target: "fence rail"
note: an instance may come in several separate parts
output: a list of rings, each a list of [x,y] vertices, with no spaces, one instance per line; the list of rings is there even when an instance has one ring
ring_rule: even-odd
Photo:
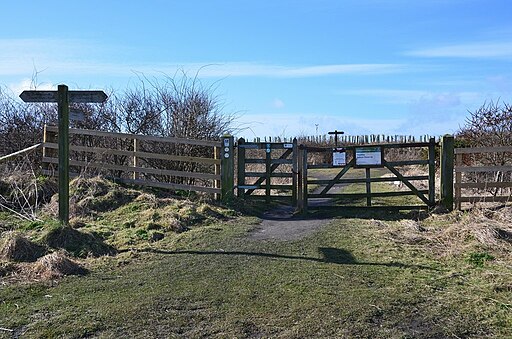
[[[488,153],[512,153],[512,146],[501,146],[499,147],[460,148],[454,150],[455,160],[454,173],[455,171],[454,193],[455,203],[458,209],[461,209],[462,203],[466,202],[470,203],[485,202],[505,202],[512,201],[512,197],[510,193],[512,189],[512,182],[507,180],[502,181],[468,182],[463,180],[463,173],[480,173],[478,174],[512,172],[512,164],[508,165],[507,164],[475,166],[464,164],[464,156]],[[508,195],[504,194],[482,195],[482,191],[493,189],[501,189],[503,194],[503,189],[510,189]],[[464,195],[463,189],[474,189],[478,190],[478,195]]]
[[[97,147],[98,141],[91,146],[73,144],[69,146],[72,156],[69,165],[80,170],[71,174],[75,176],[84,170],[107,171],[114,172],[120,175],[110,175],[116,181],[125,183],[171,189],[176,189],[211,193],[219,197],[222,192],[221,188],[223,157],[221,157],[221,141],[198,140],[169,137],[161,137],[78,129],[70,129],[68,134],[78,136],[86,136],[113,141],[119,139],[124,140],[124,149],[103,147]],[[186,145],[193,147],[211,148],[208,152],[212,157],[200,156],[191,156],[184,154],[169,154],[154,152],[142,151],[141,142],[154,142],[172,147],[179,145]],[[55,175],[54,167],[59,163],[56,154],[59,147],[57,143],[50,141],[52,133],[57,133],[59,129],[55,126],[45,126],[44,135],[44,142],[39,146],[43,148],[43,163],[47,167],[43,172],[48,175]],[[167,162],[167,164],[192,164],[185,169],[182,165],[177,169],[170,167],[159,168],[149,163],[148,159]],[[123,157],[121,161],[103,160],[105,156]]]

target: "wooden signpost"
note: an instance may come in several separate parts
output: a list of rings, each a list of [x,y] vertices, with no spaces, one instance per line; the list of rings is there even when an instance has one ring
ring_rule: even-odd
[[[338,147],[338,135],[341,135],[345,133],[342,131],[335,130],[335,131],[328,132],[329,135],[334,135],[335,141],[335,147]]]
[[[44,91],[32,90],[24,91],[20,94],[20,98],[25,102],[43,102],[58,103],[58,140],[59,162],[58,167],[59,181],[59,219],[61,223],[67,225],[69,222],[69,118],[69,103],[101,103],[107,100],[107,95],[102,91],[69,91],[67,85],[59,85],[57,91]]]

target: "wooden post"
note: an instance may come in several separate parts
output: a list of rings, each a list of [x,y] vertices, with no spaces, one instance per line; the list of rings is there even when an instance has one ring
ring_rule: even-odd
[[[59,167],[58,165],[59,181],[59,219],[62,224],[67,225],[69,224],[69,104],[68,87],[65,85],[58,85],[58,124],[59,128],[58,137]]]
[[[270,185],[271,187],[271,144],[267,142],[266,147],[266,156],[265,161],[266,171],[265,169],[266,176],[265,183],[266,183],[265,187],[266,203],[270,203],[271,190]]]
[[[243,198],[245,194],[245,189],[241,188],[241,187],[245,185],[245,162],[246,150],[244,147],[240,147],[245,144],[245,139],[241,137],[238,141],[237,174],[237,195],[239,198]]]
[[[220,148],[216,146],[214,148],[214,159],[219,160],[217,159],[221,159]],[[221,173],[220,167],[221,168],[220,164],[215,164],[214,167],[214,171],[215,175],[220,175]],[[219,180],[214,180],[214,188],[221,188],[221,181]],[[220,194],[215,193],[214,195],[214,199],[216,200],[220,200],[221,196]]]
[[[462,181],[462,173],[457,171],[455,174],[455,202],[456,208],[460,210],[462,205],[460,200],[461,198],[461,189],[460,185]],[[456,162],[456,166],[459,167],[463,165],[463,155],[461,154],[456,154],[455,157]]]
[[[233,136],[229,135],[224,135],[222,138],[222,143],[221,176],[221,198],[224,203],[229,203],[233,200],[234,182],[234,140]]]
[[[428,159],[429,163],[429,199],[430,207],[433,207],[435,204],[435,146],[436,148],[435,138],[430,138],[429,143]]]
[[[307,183],[308,179],[307,166],[308,168],[307,157],[307,148],[303,148],[302,159],[302,176],[303,204],[302,213],[307,215],[308,211],[308,185]]]
[[[138,163],[136,153],[138,150],[138,143],[137,138],[134,138],[133,141],[133,167],[137,167]],[[135,180],[139,179],[139,175],[138,172],[134,171],[133,174],[133,179]]]
[[[44,124],[43,131],[43,139],[42,156],[45,157],[46,157],[46,150],[45,143],[47,143],[47,126],[48,125]]]
[[[298,170],[298,151],[297,138],[293,139],[292,161],[292,206],[297,206],[298,182],[297,174]]]
[[[452,211],[454,198],[453,193],[453,183],[454,175],[453,177],[454,163],[454,137],[450,135],[446,135],[442,137],[441,146],[440,168],[441,172],[441,203],[447,210]]]
[[[369,207],[372,206],[371,197],[371,175],[370,168],[365,168],[366,180],[366,187],[367,201],[366,205]]]

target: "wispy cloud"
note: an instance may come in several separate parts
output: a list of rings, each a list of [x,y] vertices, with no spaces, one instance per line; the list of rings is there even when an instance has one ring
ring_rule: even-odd
[[[512,57],[512,42],[478,42],[476,43],[456,44],[427,48],[413,50],[406,52],[406,55],[412,56],[438,58],[436,57],[457,58],[505,58]]]
[[[363,89],[359,90],[353,90],[339,91],[338,93],[345,95],[353,95],[370,97],[382,99],[385,103],[404,104],[427,101],[436,102],[443,102],[445,103],[458,101],[473,101],[481,96],[481,93],[468,91],[466,92],[437,92],[425,90],[415,90],[393,89]]]
[[[163,62],[157,61],[149,63],[127,63],[117,60],[123,48],[119,48],[117,54],[113,48],[95,44],[86,40],[26,39],[0,39],[0,75],[21,75],[26,76],[36,70],[45,70],[46,74],[57,76],[71,74],[80,75],[129,76],[136,72],[152,75],[161,73],[172,74],[181,69],[191,73],[197,73],[202,77],[269,77],[298,78],[353,74],[381,74],[396,73],[407,69],[407,65],[397,64],[339,64],[317,65],[281,65],[252,62],[221,62],[209,61],[192,63],[188,62]]]

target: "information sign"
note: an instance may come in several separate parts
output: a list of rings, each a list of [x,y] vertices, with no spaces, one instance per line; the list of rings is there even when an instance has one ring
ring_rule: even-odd
[[[341,148],[338,148],[334,150],[333,155],[333,166],[345,166],[346,164],[346,154],[345,149]]]
[[[382,166],[382,147],[359,147],[361,148],[356,148],[355,152],[356,162],[356,166]]]

